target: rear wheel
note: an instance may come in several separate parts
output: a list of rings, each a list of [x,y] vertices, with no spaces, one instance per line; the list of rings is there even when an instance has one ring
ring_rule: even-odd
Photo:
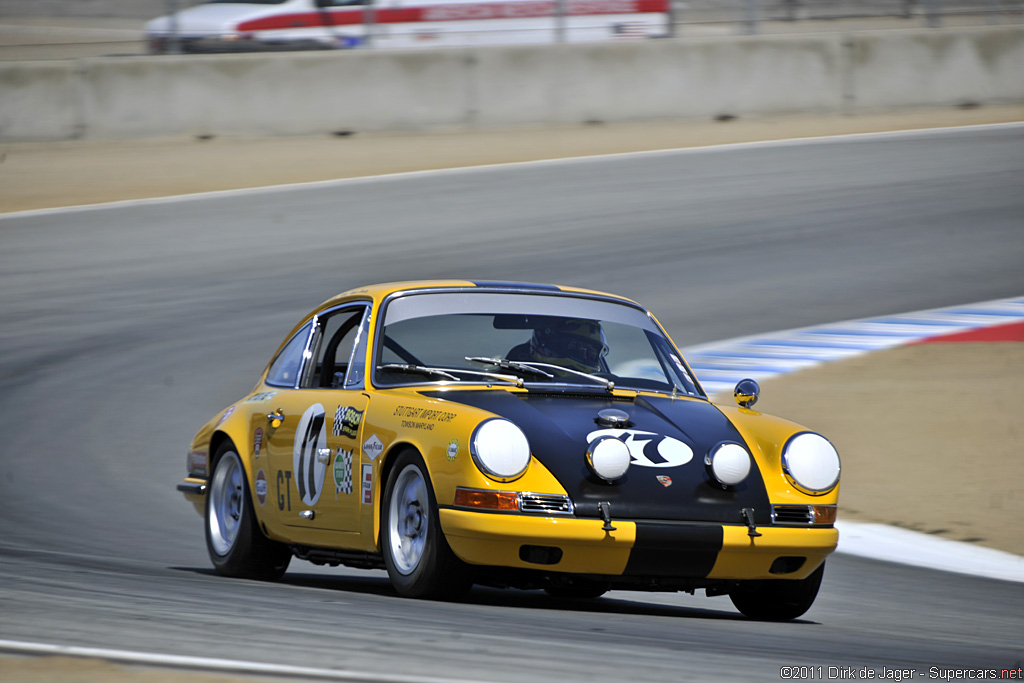
[[[206,541],[209,556],[217,572],[226,576],[275,580],[284,575],[292,555],[286,546],[266,538],[258,528],[244,468],[232,444],[226,442],[218,449],[214,462],[214,471],[207,490],[205,512]]]
[[[810,608],[818,594],[824,571],[824,562],[818,569],[805,579],[799,580],[766,580],[741,582],[740,587],[730,592],[730,598],[737,609],[746,616],[755,619],[771,621],[782,621],[796,619],[802,615]]]
[[[398,456],[387,483],[382,512],[382,546],[385,563],[391,582],[398,593],[406,597],[435,599],[456,597],[469,589],[472,584],[471,570],[453,554],[441,530],[436,503],[425,465],[419,455],[412,451],[406,451]]]

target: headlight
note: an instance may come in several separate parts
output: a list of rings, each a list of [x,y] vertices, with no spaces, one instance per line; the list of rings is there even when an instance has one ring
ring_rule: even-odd
[[[503,482],[514,480],[524,473],[530,461],[530,447],[525,434],[511,421],[500,418],[491,418],[478,425],[470,439],[470,450],[473,460],[481,471],[490,478]]]
[[[838,483],[840,475],[840,459],[836,450],[830,442],[820,435],[808,432],[799,434],[791,438],[784,447],[782,455],[782,464],[783,470],[797,488],[812,495],[820,494],[831,490]]]
[[[591,470],[603,480],[610,483],[622,477],[628,469],[631,461],[629,447],[622,441],[611,436],[604,436],[596,439],[590,444],[586,453],[586,461]]]
[[[727,486],[737,485],[747,477],[751,469],[751,459],[746,449],[738,444],[734,443],[722,443],[712,449],[705,458],[705,466],[710,475],[721,484]]]

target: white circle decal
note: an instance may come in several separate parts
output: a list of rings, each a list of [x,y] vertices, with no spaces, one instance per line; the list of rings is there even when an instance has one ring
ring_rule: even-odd
[[[322,491],[328,465],[316,457],[318,449],[326,448],[325,409],[319,402],[309,407],[300,419],[296,430],[293,451],[294,478],[302,502],[309,506],[314,505],[318,500]]]
[[[693,459],[693,451],[688,445],[674,438],[655,433],[628,429],[602,429],[587,434],[588,445],[600,436],[608,436],[618,439],[628,446],[631,458],[631,464],[635,466],[658,468],[669,468],[682,466]]]

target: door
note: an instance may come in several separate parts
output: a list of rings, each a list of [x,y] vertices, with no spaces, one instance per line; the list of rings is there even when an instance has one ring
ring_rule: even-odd
[[[359,531],[362,506],[358,471],[360,461],[359,434],[368,399],[362,390],[362,373],[364,362],[365,344],[358,344],[367,324],[368,306],[350,305],[328,311],[317,316],[297,387],[277,392],[271,403],[281,420],[276,428],[268,424],[266,443],[269,465],[267,488],[280,520],[290,526],[338,531]]]

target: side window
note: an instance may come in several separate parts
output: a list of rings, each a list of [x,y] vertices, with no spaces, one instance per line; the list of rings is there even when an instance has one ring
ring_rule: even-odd
[[[344,388],[346,384],[346,376],[350,371],[350,363],[354,347],[357,343],[366,308],[362,306],[351,306],[327,314],[320,317],[312,355],[313,361],[301,384],[304,388]]]
[[[270,385],[285,387],[294,387],[299,374],[311,327],[311,324],[302,328],[286,345],[272,363],[268,371],[266,383]]]

